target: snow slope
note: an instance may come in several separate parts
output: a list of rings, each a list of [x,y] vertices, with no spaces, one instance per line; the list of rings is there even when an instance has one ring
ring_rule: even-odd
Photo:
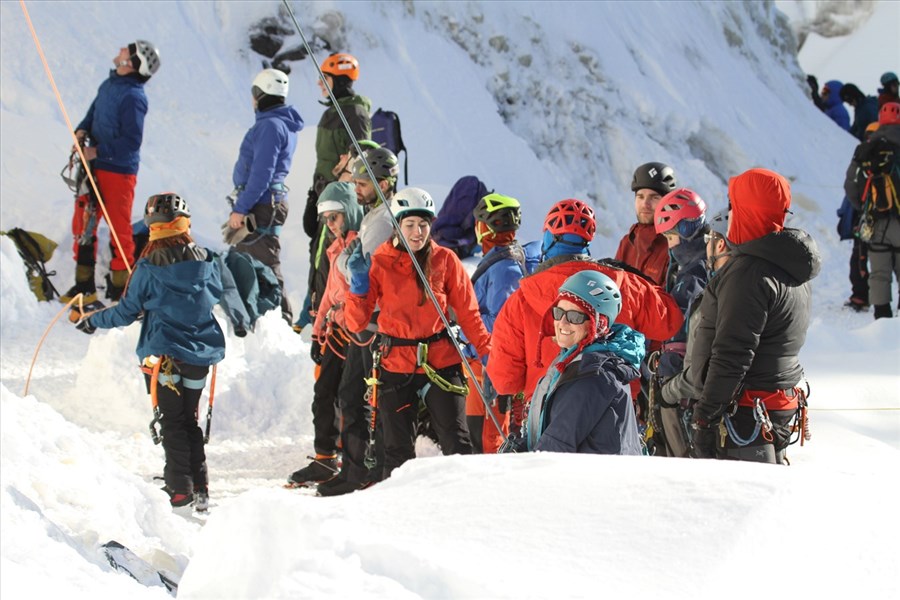
[[[849,247],[833,234],[843,175],[855,143],[810,104],[786,20],[768,3],[325,3],[293,4],[303,27],[346,41],[363,65],[358,90],[401,115],[412,180],[440,199],[460,175],[477,174],[492,188],[523,200],[525,240],[536,237],[548,205],[564,197],[593,200],[602,221],[593,254],[609,256],[634,216],[629,185],[633,167],[648,160],[665,160],[716,209],[724,207],[727,178],[757,164],[780,171],[794,182],[794,223],[815,235],[825,262],[815,285],[815,316],[802,357],[812,388],[812,442],[791,449],[792,467],[634,458],[541,455],[438,458],[435,447],[421,442],[421,456],[371,491],[327,500],[279,488],[312,450],[310,405],[313,374],[308,345],[271,313],[247,339],[229,336],[226,360],[220,365],[209,459],[213,507],[206,525],[173,515],[153,476],[162,472],[162,451],[148,439],[149,403],[135,367],[136,327],[84,336],[64,323],[54,326],[38,357],[28,395],[22,393],[36,343],[60,307],[34,303],[12,243],[0,241],[0,596],[163,597],[163,588],[146,588],[110,570],[96,547],[114,538],[181,580],[180,596],[220,598],[373,597],[585,597],[607,593],[656,592],[674,598],[757,594],[760,586],[813,596],[897,597],[897,459],[900,448],[900,324],[842,311]],[[277,2],[135,3],[26,3],[72,123],[79,121],[122,42],[147,38],[161,46],[164,66],[147,87],[150,105],[136,197],[174,189],[191,203],[195,237],[216,250],[237,147],[252,118],[248,87],[261,61],[248,50],[247,29],[259,19],[280,14]],[[71,282],[70,193],[56,177],[72,144],[17,2],[0,2],[0,229],[23,226],[62,241],[51,266],[62,289]],[[295,307],[305,292],[307,243],[298,219],[313,169],[314,125],[321,113],[311,64],[294,63],[290,97],[307,122],[288,183],[294,208],[283,239],[287,282]],[[764,580],[735,572],[750,567]]]

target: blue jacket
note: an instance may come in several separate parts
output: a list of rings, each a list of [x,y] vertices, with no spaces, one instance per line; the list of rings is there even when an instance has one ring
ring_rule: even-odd
[[[494,322],[500,310],[508,298],[519,286],[519,282],[527,273],[527,268],[523,268],[517,260],[510,256],[510,252],[521,251],[521,260],[525,259],[524,252],[516,242],[510,246],[495,246],[483,257],[479,265],[490,264],[478,277],[473,277],[474,289],[482,320],[488,331],[492,332]],[[498,259],[501,254],[507,257]]]
[[[850,129],[850,133],[862,141],[865,141],[865,136],[866,128],[872,123],[878,121],[879,111],[879,106],[877,98],[870,96],[865,96],[864,98],[854,110],[854,118],[853,123]]]
[[[642,454],[636,418],[630,392],[629,382],[640,375],[637,368],[644,355],[644,336],[625,325],[613,324],[613,333],[607,341],[591,343],[560,375],[555,366],[556,362],[569,355],[575,348],[563,349],[535,390],[526,427],[526,434],[531,449],[539,451],[634,455]],[[533,431],[540,431],[535,444]]]
[[[238,159],[233,170],[233,182],[236,188],[242,189],[232,210],[238,213],[246,215],[261,201],[270,201],[270,190],[277,190],[278,185],[283,183],[290,169],[297,142],[297,133],[305,126],[302,117],[292,106],[280,105],[257,113],[255,123],[247,132],[240,147]]]
[[[207,366],[220,362],[225,356],[224,333],[212,313],[213,306],[217,304],[222,294],[222,282],[219,264],[212,253],[207,253],[206,260],[189,260],[165,266],[152,265],[145,257],[137,262],[126,291],[118,304],[90,316],[90,324],[99,328],[125,327],[135,321],[140,313],[144,312],[136,353],[141,360],[151,355],[160,356],[165,355],[192,365]]]
[[[670,249],[669,271],[666,282],[666,290],[674,299],[685,318],[690,313],[693,302],[702,292],[708,281],[706,246],[702,236],[693,240],[685,241]],[[664,380],[673,377],[682,371],[684,352],[663,351],[660,355],[657,371]],[[687,343],[689,322],[687,317],[678,332],[667,342]]]
[[[849,114],[844,106],[839,94],[844,85],[839,81],[833,80],[827,82],[824,87],[829,90],[827,97],[823,98],[824,102],[824,110],[825,114],[846,131],[850,131],[850,123]]]
[[[91,139],[91,145],[97,148],[97,157],[94,162],[94,168],[122,174],[137,174],[139,165],[145,115],[148,110],[148,103],[144,88],[144,83],[134,75],[118,76],[113,69],[108,79],[100,85],[97,94],[86,115],[76,128],[88,131]]]

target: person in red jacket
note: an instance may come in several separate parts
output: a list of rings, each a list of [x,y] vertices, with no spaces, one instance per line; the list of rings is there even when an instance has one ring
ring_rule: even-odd
[[[678,186],[673,168],[660,162],[651,162],[639,166],[634,173],[631,188],[635,195],[635,208],[637,221],[621,240],[614,259],[637,269],[649,277],[656,285],[664,285],[669,262],[668,245],[664,236],[656,233],[653,222],[655,208],[663,196],[674,190]]]
[[[651,340],[665,340],[676,334],[683,322],[683,316],[674,299],[661,288],[640,275],[623,269],[607,259],[596,261],[589,257],[589,246],[596,229],[594,211],[585,203],[574,198],[556,202],[546,217],[542,242],[542,262],[532,274],[522,279],[519,288],[508,299],[495,320],[492,335],[492,349],[486,368],[493,385],[499,395],[513,395],[524,392],[524,402],[513,402],[510,430],[517,431],[527,404],[539,379],[543,376],[551,360],[559,351],[551,337],[539,338],[543,316],[556,299],[559,288],[566,279],[577,272],[588,269],[602,272],[612,279],[621,290],[623,305],[616,321],[639,331]]]
[[[427,192],[418,188],[405,188],[391,197],[391,211],[400,229],[369,257],[358,246],[346,263],[352,278],[343,313],[348,327],[353,332],[364,331],[376,306],[380,309],[379,326],[381,361],[378,377],[376,408],[384,441],[384,477],[414,456],[420,397],[425,402],[443,454],[472,454],[472,446],[466,422],[464,377],[462,371],[462,359],[412,262],[412,258],[397,236],[403,235],[445,316],[452,310],[464,334],[481,357],[490,353],[490,336],[481,319],[475,293],[467,273],[455,253],[436,244],[430,237],[431,224],[435,217],[434,202]],[[331,495],[348,492],[354,489],[329,488]]]

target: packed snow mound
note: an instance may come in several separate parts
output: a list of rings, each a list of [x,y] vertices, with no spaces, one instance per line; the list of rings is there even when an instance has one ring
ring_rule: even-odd
[[[880,0],[777,0],[776,6],[790,18],[792,28],[798,40],[798,49],[802,49],[808,36],[812,33],[824,38],[844,37],[854,33],[872,17]]]

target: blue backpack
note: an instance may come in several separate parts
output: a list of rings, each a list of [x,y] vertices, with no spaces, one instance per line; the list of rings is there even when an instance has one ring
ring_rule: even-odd
[[[463,176],[455,183],[442,205],[436,219],[432,225],[432,237],[436,243],[454,251],[461,258],[466,258],[473,255],[477,245],[477,240],[475,232],[475,218],[473,212],[479,200],[486,195],[490,193],[484,184],[475,176]]]
[[[380,108],[371,116],[372,141],[376,142],[381,146],[390,149],[397,157],[402,152],[405,154],[404,159],[404,183],[408,186],[408,152],[402,139],[400,122],[399,117],[395,112],[389,111],[385,111]]]

